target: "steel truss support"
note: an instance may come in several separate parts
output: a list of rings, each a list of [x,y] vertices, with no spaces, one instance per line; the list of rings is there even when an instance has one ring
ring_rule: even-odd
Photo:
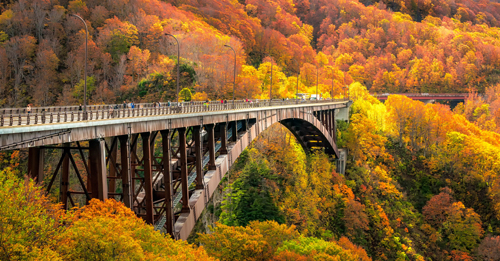
[[[133,194],[132,187],[131,183],[133,182],[131,172],[130,170],[131,164],[130,146],[129,137],[125,135],[118,137],[120,142],[120,148],[121,170],[120,175],[122,180],[122,184],[123,200],[124,204],[129,208],[133,209]]]
[[[67,210],[68,208],[68,201],[69,179],[69,166],[70,168],[69,161],[70,152],[69,148],[71,144],[68,143],[64,144],[64,148],[65,148],[63,152],[62,173],[60,181],[60,198],[63,205],[63,209]]]
[[[180,159],[181,163],[181,177],[182,199],[182,208],[181,212],[186,213],[190,213],[189,202],[188,177],[187,155],[186,146],[186,128],[180,128],[178,129],[179,137]]]
[[[336,126],[337,126],[335,118],[335,110],[331,110],[331,120],[332,134],[334,142],[337,143],[337,134],[336,136],[337,131]]]
[[[228,153],[227,148],[227,122],[221,122],[219,127],[220,127],[219,133],[221,141],[221,143],[220,154],[224,155]]]
[[[215,144],[214,129],[215,125],[213,124],[208,124],[210,125],[205,125],[206,131],[207,129],[208,139],[209,161],[208,165],[208,169],[211,170],[216,170],[215,159]]]
[[[203,167],[203,162],[202,147],[203,145],[201,139],[200,126],[197,126],[193,127],[193,137],[195,144],[195,152],[196,162],[195,160],[196,168],[196,175],[197,173],[196,182],[196,189],[202,189],[204,188],[203,181],[204,176]]]
[[[143,156],[144,178],[144,192],[145,190],[144,204],[146,212],[146,216],[145,221],[149,224],[153,224],[154,222],[153,196],[153,190],[152,186],[153,180],[152,174],[151,157],[151,146],[150,148],[151,137],[149,132],[145,132],[141,134],[143,145]]]
[[[164,206],[165,210],[166,222],[164,226],[169,234],[173,236],[174,229],[173,202],[172,200],[173,196],[173,191],[171,161],[170,134],[170,130],[161,130],[162,141],[163,157],[162,161],[163,165],[163,182],[165,191],[165,195]]]
[[[29,147],[28,166],[28,176],[40,184],[43,182],[44,178],[44,174],[43,170],[44,164],[44,149],[37,147],[31,147],[30,149]]]
[[[233,142],[236,142],[238,138],[238,135],[237,130],[238,132],[237,123],[239,122],[235,121],[232,121],[231,123],[232,135],[230,140]]]
[[[107,199],[108,195],[108,190],[106,173],[106,163],[105,142],[102,138],[98,140],[89,140],[89,155],[90,181],[92,194],[92,198],[97,198],[101,200]]]
[[[331,136],[332,132],[331,123],[330,110],[326,110],[325,113],[325,125],[327,129],[327,131]]]

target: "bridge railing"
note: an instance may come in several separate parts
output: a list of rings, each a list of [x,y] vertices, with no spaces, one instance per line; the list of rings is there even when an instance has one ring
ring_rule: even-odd
[[[393,93],[385,93],[381,94],[371,94],[375,97],[387,97],[390,95],[401,95],[409,97],[424,97],[428,96],[443,97],[468,97],[469,94],[467,93]]]
[[[138,117],[163,115],[192,113],[237,110],[262,107],[279,106],[298,104],[307,104],[331,102],[345,101],[347,99],[321,100],[291,100],[273,99],[272,101],[266,100],[254,100],[247,102],[243,100],[239,100],[234,102],[228,101],[224,103],[220,101],[198,102],[170,103],[170,107],[167,103],[156,104],[152,103],[146,103],[136,104],[134,108],[124,107],[123,104],[103,105],[95,105],[87,106],[86,116],[88,121]],[[66,106],[64,107],[42,107],[32,108],[31,113],[27,113],[26,109],[14,108],[0,109],[0,127],[5,127],[47,124],[77,122],[84,121],[85,116],[83,111],[79,110],[79,106]]]

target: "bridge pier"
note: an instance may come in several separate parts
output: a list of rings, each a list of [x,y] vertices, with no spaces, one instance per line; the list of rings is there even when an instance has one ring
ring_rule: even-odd
[[[190,213],[189,202],[188,177],[187,155],[186,148],[186,128],[180,128],[178,129],[179,137],[179,146],[181,166],[181,177],[182,199],[182,208],[181,212],[184,213]]]
[[[62,158],[63,156],[62,169],[60,181],[60,198],[63,205],[63,209],[67,210],[68,208],[68,200],[69,178],[69,161],[70,149],[69,151],[70,144],[65,142]]]
[[[29,149],[28,162],[28,176],[34,180],[38,183],[39,183],[43,182],[44,178],[44,149],[43,149],[39,147],[30,147]]]
[[[193,127],[193,136],[195,144],[195,150],[196,162],[195,160],[196,168],[196,189],[202,189],[204,188],[203,181],[204,174],[203,172],[203,168],[202,163],[203,165],[202,146],[200,128],[200,126],[197,126]]]
[[[230,141],[235,142],[238,140],[237,125],[237,121],[235,120],[236,121],[232,121],[230,127],[231,125],[232,134],[230,140]]]
[[[215,160],[215,143],[214,130],[215,124],[208,124],[210,125],[205,125],[205,127],[207,131],[208,139],[209,161],[208,166],[208,170],[214,170],[216,169]]]
[[[173,236],[174,227],[173,204],[172,200],[173,196],[172,178],[171,159],[170,136],[170,132],[167,128],[167,130],[161,130],[162,139],[162,143],[163,157],[162,161],[163,165],[163,180],[165,191],[164,209],[165,213],[166,221],[164,227],[166,227],[167,233]]]
[[[227,147],[227,122],[221,122],[219,128],[220,126],[219,134],[221,141],[221,143],[220,154],[224,154],[222,155],[228,154]]]
[[[91,187],[90,191],[92,192],[92,198],[96,198],[102,200],[108,199],[107,174],[105,160],[105,141],[102,139],[97,140],[95,139],[89,141],[89,155],[90,183]]]
[[[151,141],[151,137],[149,132],[145,132],[141,134],[143,145],[143,156],[144,178],[144,187],[145,193],[144,202],[146,212],[146,216],[145,221],[150,224],[154,224],[153,192],[152,185],[153,180],[152,175],[151,153],[151,149],[150,145]]]
[[[129,208],[133,209],[133,199],[132,182],[133,182],[130,169],[131,165],[131,161],[129,136],[123,135],[118,137],[120,142],[120,148],[121,170],[120,174],[122,181],[123,201],[125,205]]]

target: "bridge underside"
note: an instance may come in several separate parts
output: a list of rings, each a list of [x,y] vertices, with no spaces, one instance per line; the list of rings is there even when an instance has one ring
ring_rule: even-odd
[[[85,204],[92,198],[105,199],[112,198],[121,201],[147,222],[155,225],[155,229],[163,229],[175,238],[187,239],[195,224],[219,183],[243,150],[262,132],[275,123],[281,123],[293,133],[306,152],[322,149],[334,157],[339,154],[335,143],[336,115],[342,110],[348,110],[348,103],[282,108],[257,111],[242,111],[217,115],[186,115],[182,117],[149,121],[143,126],[120,122],[110,126],[83,127],[67,130],[64,134],[43,139],[43,130],[41,140],[35,140],[29,150],[29,175],[39,181],[43,181],[49,192],[59,191],[59,197],[65,208]],[[61,151],[60,158],[56,167],[48,168],[55,171],[44,174],[44,150]],[[23,139],[23,135],[9,137],[5,140]],[[31,138],[37,133],[26,133]]]
[[[337,153],[337,149],[335,143],[332,144],[322,132],[313,125],[301,120],[293,119],[289,119],[279,122],[289,129],[296,138],[305,151],[308,153],[315,150],[320,150],[324,149],[327,154],[335,156]],[[333,133],[329,134],[333,136]]]

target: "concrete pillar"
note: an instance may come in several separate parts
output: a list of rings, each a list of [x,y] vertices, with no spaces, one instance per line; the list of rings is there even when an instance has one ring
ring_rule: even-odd
[[[38,147],[31,147],[30,149],[29,147],[28,166],[28,176],[34,180],[39,184],[43,183],[44,177],[43,167],[44,161],[44,150]]]
[[[227,151],[227,122],[223,122],[221,123],[220,124],[220,128],[219,135],[220,133],[221,143],[220,154],[225,154],[229,153]]]
[[[132,182],[132,178],[130,169],[131,163],[130,151],[129,144],[128,136],[124,135],[123,136],[119,136],[120,146],[121,170],[120,174],[122,179],[123,202],[128,208],[133,209],[133,193],[131,184]]]
[[[163,159],[162,158],[163,166],[163,181],[165,189],[165,211],[166,221],[165,226],[168,234],[170,234],[173,238],[173,230],[174,223],[173,210],[173,200],[172,202],[173,195],[172,180],[171,161],[170,138],[170,130],[161,130],[162,139]]]
[[[91,178],[92,198],[97,198],[101,200],[107,199],[108,195],[107,176],[105,160],[105,144],[104,140],[94,140],[89,140],[89,166],[91,174]]]
[[[143,145],[143,156],[144,178],[144,187],[145,191],[144,204],[146,212],[146,219],[145,219],[148,224],[153,224],[154,222],[153,196],[152,181],[153,183],[151,160],[151,149],[150,144],[151,138],[149,132],[145,132],[141,134]]]
[[[210,170],[214,170],[216,169],[215,160],[215,144],[214,129],[215,125],[213,124],[208,124],[210,125],[205,125],[206,131],[207,129],[208,141],[209,158],[208,169]]]
[[[204,189],[203,180],[204,176],[203,169],[202,163],[203,165],[202,144],[201,139],[200,126],[196,126],[194,127],[193,128],[193,136],[195,143],[195,150],[196,162],[195,160],[196,168],[196,175],[197,173],[196,182],[196,189]]]
[[[181,212],[186,213],[190,213],[189,202],[188,177],[187,159],[186,142],[186,128],[180,128],[178,129],[179,137],[179,141],[181,168],[181,178],[182,200],[182,208]]]

